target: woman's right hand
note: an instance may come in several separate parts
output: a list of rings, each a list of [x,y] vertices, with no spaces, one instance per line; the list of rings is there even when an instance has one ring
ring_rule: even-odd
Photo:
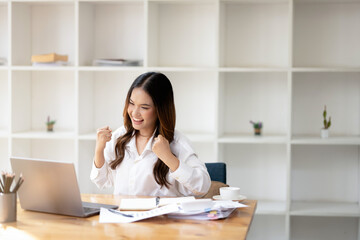
[[[112,130],[108,127],[110,126],[107,126],[102,128],[97,129],[96,149],[102,151],[105,149],[106,143],[107,142],[111,140],[112,134]]]

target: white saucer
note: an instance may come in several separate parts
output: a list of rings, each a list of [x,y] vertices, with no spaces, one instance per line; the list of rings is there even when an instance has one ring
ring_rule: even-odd
[[[247,196],[241,195],[240,195],[235,199],[222,199],[221,195],[216,195],[212,197],[214,200],[229,200],[242,201],[248,198],[245,197]]]

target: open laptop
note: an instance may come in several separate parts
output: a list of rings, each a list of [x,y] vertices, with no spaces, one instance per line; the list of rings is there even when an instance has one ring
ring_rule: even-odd
[[[116,209],[119,206],[104,204],[86,202],[82,202],[75,171],[74,164],[70,163],[38,159],[11,157],[10,159],[13,172],[14,172],[19,176],[21,172],[25,180],[18,192],[21,208],[28,210],[36,211],[80,217],[87,217],[100,213],[100,207]]]

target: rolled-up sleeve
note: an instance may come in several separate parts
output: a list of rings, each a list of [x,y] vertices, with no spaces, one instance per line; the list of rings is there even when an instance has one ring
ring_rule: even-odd
[[[93,161],[92,169],[90,174],[90,178],[93,183],[99,188],[101,189],[105,188],[109,188],[113,186],[113,176],[111,172],[111,170],[107,162],[105,161],[104,165],[100,168],[98,168],[96,167],[94,162]]]
[[[115,148],[116,142],[119,136],[120,136],[125,133],[125,129],[123,127],[118,129],[112,134],[112,138],[108,143],[107,141],[106,146],[104,150],[104,157],[105,161],[104,165],[100,168],[96,168],[95,164],[93,159],[91,174],[90,172],[90,180],[94,183],[95,183],[97,187],[101,189],[106,188],[110,188],[114,186],[115,171],[111,169],[109,163],[115,159]]]

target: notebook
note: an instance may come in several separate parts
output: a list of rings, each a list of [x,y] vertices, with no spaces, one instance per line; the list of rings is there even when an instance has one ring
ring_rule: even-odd
[[[50,213],[73,216],[80,217],[87,217],[100,213],[100,207],[116,209],[119,207],[115,205],[102,204],[86,202],[82,202],[75,171],[74,164],[72,163],[54,161],[28,158],[11,157],[10,159],[13,172],[18,176],[22,173],[24,180],[24,182],[18,192],[21,208],[28,210]]]

